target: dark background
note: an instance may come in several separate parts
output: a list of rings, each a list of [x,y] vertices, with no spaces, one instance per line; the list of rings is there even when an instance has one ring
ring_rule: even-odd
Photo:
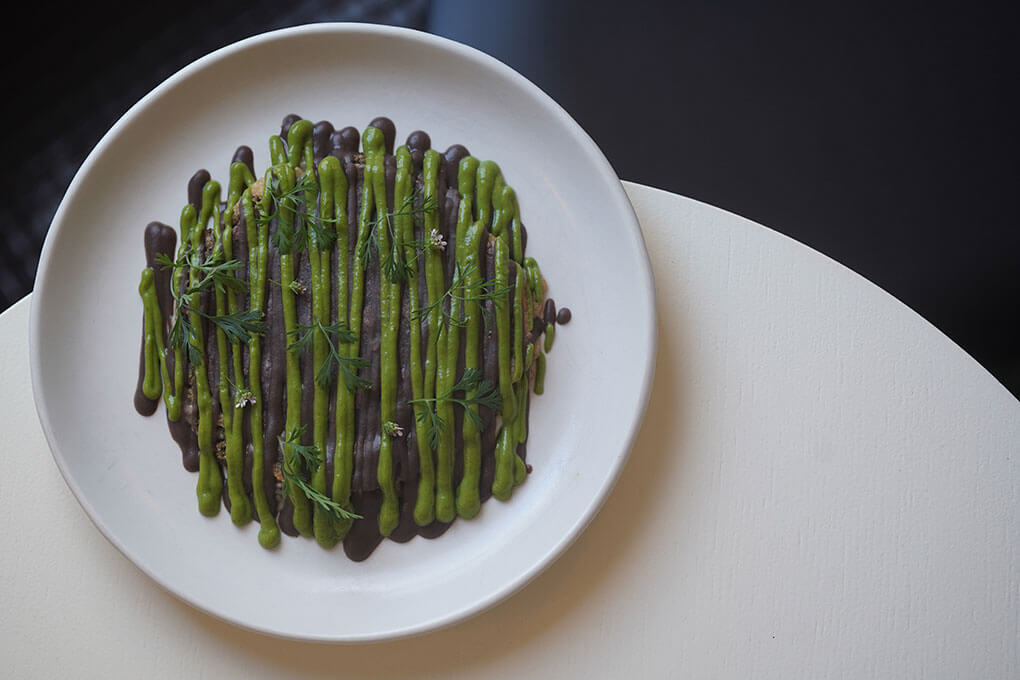
[[[8,102],[2,170],[6,198],[0,209],[0,311],[30,291],[45,230],[74,172],[108,128],[144,94],[194,59],[234,41],[274,28],[319,21],[356,20],[411,26],[473,45],[510,64],[554,97],[596,139],[621,178],[660,187],[736,212],[787,234],[836,259],[892,293],[954,339],[1014,392],[1020,395],[1020,342],[1014,331],[1020,297],[1020,170],[1017,14],[1013,3],[903,3],[562,1],[481,2],[433,0],[289,3],[179,0],[171,4],[131,3],[110,12],[88,5],[54,15],[5,58]],[[6,50],[19,43],[16,29],[8,28]]]

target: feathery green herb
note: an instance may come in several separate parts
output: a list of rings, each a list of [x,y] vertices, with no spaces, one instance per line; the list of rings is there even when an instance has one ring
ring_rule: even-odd
[[[407,403],[421,403],[426,407],[417,415],[420,421],[429,421],[429,441],[432,448],[438,447],[442,431],[446,423],[437,413],[438,404],[444,402],[459,404],[464,408],[464,412],[480,430],[484,430],[484,424],[479,414],[470,406],[482,406],[497,412],[501,406],[499,389],[483,376],[482,371],[476,368],[467,368],[459,381],[443,394],[437,397],[411,399]],[[458,397],[454,394],[464,392],[464,397]]]
[[[314,489],[309,483],[310,471],[318,462],[320,453],[317,447],[299,443],[306,429],[304,425],[292,428],[286,439],[281,436],[279,440],[284,454],[280,470],[282,474],[285,494],[289,494],[291,486],[296,487],[311,501],[338,520],[348,520],[361,519],[361,516],[348,510],[328,496]],[[294,455],[287,456],[288,452]]]
[[[389,281],[395,283],[406,282],[412,270],[409,261],[399,262],[395,254],[401,250],[411,250],[416,258],[428,248],[434,245],[432,240],[416,241],[404,241],[397,232],[393,219],[399,216],[409,216],[418,218],[438,210],[438,205],[433,198],[422,200],[422,191],[420,187],[403,199],[400,206],[392,211],[378,216],[370,222],[369,236],[363,241],[357,252],[363,266],[367,267],[379,249],[379,228],[382,224],[386,230],[392,244],[397,244],[390,252],[383,254],[380,263],[380,269]]]
[[[467,281],[477,270],[477,263],[469,262],[465,265],[457,264],[456,273],[450,286],[441,297],[419,308],[411,316],[412,320],[418,320],[429,317],[435,309],[441,310],[441,323],[446,329],[451,326],[461,327],[465,326],[465,321],[453,314],[457,302],[472,302],[481,303],[487,300],[491,300],[498,305],[504,302],[506,295],[514,289],[512,285],[499,285],[497,279],[489,279],[473,286]],[[469,287],[477,287],[477,292],[468,292]],[[485,311],[483,306],[483,316]]]
[[[224,260],[221,251],[217,250],[205,261],[201,260],[198,253],[190,251],[173,260],[163,252],[156,255],[156,262],[164,269],[183,271],[189,269],[198,272],[198,279],[181,291],[172,286],[170,291],[174,301],[173,315],[174,319],[169,336],[170,344],[173,348],[187,348],[191,363],[200,363],[201,357],[190,341],[195,334],[191,321],[184,312],[193,312],[212,322],[226,334],[231,343],[250,343],[252,335],[261,335],[266,331],[261,312],[248,310],[227,314],[208,314],[197,306],[198,295],[211,289],[221,292],[247,290],[247,284],[236,276],[235,272],[243,266],[236,259]]]
[[[357,337],[344,322],[338,322],[327,327],[317,318],[313,318],[313,323],[308,325],[300,324],[292,333],[293,339],[288,346],[288,349],[298,348],[302,351],[308,351],[317,332],[322,333],[327,343],[327,355],[317,370],[315,378],[316,383],[325,387],[332,386],[338,370],[343,373],[346,386],[351,393],[356,389],[370,389],[371,383],[359,375],[359,371],[368,365],[367,361],[359,356],[351,357],[342,355],[338,346],[353,343]]]
[[[311,236],[319,249],[329,249],[335,244],[337,237],[334,225],[338,222],[338,218],[326,218],[309,211],[306,200],[309,195],[317,194],[319,190],[314,172],[306,172],[296,179],[294,187],[286,191],[281,190],[279,179],[275,175],[269,174],[269,181],[265,187],[272,210],[256,217],[258,224],[267,224],[279,216],[280,207],[286,204],[297,218],[297,226],[279,222],[272,236],[272,242],[280,252],[290,252],[308,249]]]

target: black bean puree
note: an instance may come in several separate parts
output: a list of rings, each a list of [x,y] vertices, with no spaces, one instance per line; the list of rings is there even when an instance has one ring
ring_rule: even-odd
[[[351,560],[365,560],[386,536],[397,542],[440,536],[457,517],[470,518],[493,493],[505,500],[531,469],[526,463],[527,414],[540,363],[543,376],[552,327],[570,321],[570,309],[555,307],[534,258],[525,257],[527,238],[514,195],[495,163],[478,161],[460,144],[436,153],[426,132],[416,131],[395,151],[395,125],[386,117],[375,118],[363,132],[288,115],[270,142],[272,168],[256,180],[253,149],[243,145],[234,153],[226,202],[207,170],[198,170],[189,181],[180,238],[171,226],[153,221],[144,230],[146,263],[141,286],[145,320],[135,408],[148,416],[165,400],[170,433],[181,449],[184,468],[199,475],[200,510],[209,516],[219,510],[209,494],[221,499],[236,524],[260,521],[259,543],[274,548],[282,534],[312,536],[327,549],[339,542]],[[241,286],[203,287],[183,310],[178,299],[205,275],[188,258],[202,263],[236,261],[231,270]],[[265,326],[248,341],[232,340],[215,319],[250,312]],[[331,343],[359,380],[353,388],[336,365],[326,381],[319,377]],[[199,339],[173,345],[174,314],[189,314]],[[310,174],[312,180],[286,197],[282,187]],[[283,470],[295,471],[313,494],[284,479]],[[329,501],[360,518],[345,520],[329,509]],[[488,387],[500,396],[494,401],[474,401]],[[156,260],[161,255],[184,264],[169,268]],[[477,379],[465,389],[456,388],[473,370]],[[328,328],[341,329],[356,337],[349,343]],[[312,460],[298,466],[300,451],[311,452]],[[302,229],[312,234],[280,241]],[[297,346],[295,340],[310,332],[310,341]]]

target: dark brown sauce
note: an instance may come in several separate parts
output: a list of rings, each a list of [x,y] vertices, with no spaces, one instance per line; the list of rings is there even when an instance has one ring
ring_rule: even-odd
[[[355,435],[351,501],[358,518],[342,542],[345,553],[353,560],[365,560],[382,540],[376,518],[383,500],[377,475],[382,427],[379,397],[381,374],[381,333],[379,263],[379,257],[365,272],[360,354],[366,365],[359,374],[372,386],[355,392]],[[260,370],[263,398],[251,408],[261,408],[264,435],[263,486],[281,531],[297,536],[290,499],[279,493],[279,483],[272,473],[280,463],[280,441],[285,429],[287,337],[282,307],[280,257],[275,247],[269,250],[261,365],[252,369],[248,349],[242,343],[243,371]],[[399,522],[388,538],[403,543],[418,535],[432,539],[444,533],[451,523],[438,520],[424,526],[416,525],[413,514],[418,491],[419,463],[411,378],[408,362],[411,323],[421,323],[420,351],[423,363],[429,342],[427,321],[412,321],[406,287],[401,296],[401,319],[398,340],[398,372],[395,420],[404,434],[392,439],[393,472],[400,504]],[[326,120],[315,124],[311,137],[316,161],[330,154],[338,158],[348,179],[348,252],[331,251],[330,273],[336,274],[338,257],[348,258],[349,271],[353,271],[365,172],[364,157],[358,153],[360,134],[353,126],[337,130]],[[453,282],[456,266],[455,247],[460,196],[457,181],[459,163],[470,152],[457,143],[443,152],[438,184],[440,234],[448,245],[443,259],[445,287]],[[158,302],[164,321],[163,335],[166,342],[174,309],[170,273],[155,263],[160,252],[173,260],[177,234],[170,226],[153,221],[145,230],[146,265],[155,271]],[[185,469],[198,470],[198,410],[195,403],[194,373],[184,355],[185,385],[181,419],[168,421],[171,434],[181,449]],[[491,496],[500,423],[497,413],[482,406],[480,497],[483,502]],[[496,305],[490,298],[483,303],[483,323],[478,346],[482,374],[492,385],[499,382],[498,334],[495,321]],[[312,445],[315,368],[309,352],[301,355],[301,422],[306,425],[301,443]],[[546,326],[570,321],[571,311],[546,300],[544,306],[536,305],[523,334],[525,345],[538,342]],[[205,321],[205,358],[213,399],[213,418],[221,422],[217,392],[221,369],[214,324]],[[394,207],[395,127],[388,118],[375,118],[370,125],[382,131],[385,142],[385,175],[388,205]],[[413,186],[422,187],[422,157],[432,144],[427,132],[415,131],[406,140],[414,165]],[[241,263],[238,277],[247,280],[247,227],[242,214],[234,228],[233,256]],[[454,489],[464,471],[462,432],[464,409],[455,408],[454,436]],[[249,434],[250,410],[245,410],[243,475],[245,491],[251,504],[253,448]],[[330,425],[325,454],[327,480],[333,477],[336,434],[336,395],[329,400]],[[187,183],[187,201],[200,209],[203,190],[211,175],[200,169]],[[496,276],[492,246],[482,239],[478,256],[483,281]],[[313,324],[311,290],[296,294],[298,325]],[[159,401],[142,394],[143,353],[134,405],[140,414],[151,415]],[[307,251],[295,255],[295,278],[306,283],[312,279]],[[426,300],[425,267],[419,267],[417,281],[408,282],[421,300]],[[244,145],[232,157],[254,171],[254,152]],[[202,293],[198,304],[209,316],[216,313],[213,293]],[[302,118],[291,113],[283,121],[280,134],[285,142],[290,127]],[[421,220],[415,219],[414,236],[420,242],[428,238]],[[465,345],[462,341],[455,375],[465,373]],[[213,429],[218,452],[225,445],[222,426]],[[333,314],[338,308],[336,285],[331,285]],[[507,281],[514,286],[518,268],[511,265]],[[524,322],[511,314],[510,339],[514,338],[514,325]],[[247,309],[247,295],[237,295],[239,309]],[[168,369],[173,376],[173,352],[167,349]],[[211,240],[204,239],[202,257],[211,252]],[[275,217],[270,224],[270,240],[280,225]],[[517,445],[517,453],[524,461],[526,453],[524,443]],[[226,464],[220,455],[221,474],[226,478]],[[222,498],[229,509],[226,483]],[[520,224],[522,244],[526,244],[526,233]],[[530,391],[523,404],[530,409]]]

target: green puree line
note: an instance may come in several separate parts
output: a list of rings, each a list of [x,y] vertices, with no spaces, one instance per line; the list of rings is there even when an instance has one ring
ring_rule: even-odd
[[[451,522],[456,515],[456,500],[453,487],[455,437],[453,426],[455,421],[454,402],[440,398],[434,405],[441,422],[448,424],[442,430],[437,451],[436,478],[436,519],[443,522]],[[463,306],[457,296],[450,296],[449,322],[440,329],[436,392],[437,396],[449,394],[456,383],[460,343],[460,328],[467,323],[463,316]],[[474,219],[474,192],[478,160],[469,156],[461,160],[458,170],[458,190],[461,195],[455,237],[455,263],[452,286],[455,291],[464,284],[463,254],[467,233]]]
[[[419,207],[414,204],[413,178],[414,170],[411,154],[407,146],[403,145],[395,151],[396,171],[394,186],[394,236],[400,240],[400,254],[404,257],[407,282],[406,291],[409,313],[409,345],[407,359],[413,399],[421,398],[424,390],[424,379],[421,355],[421,324],[418,316],[420,307],[418,286],[419,272],[417,252],[421,249],[414,245],[414,217]],[[416,440],[419,453],[419,481],[428,479],[428,495],[432,495],[432,453],[427,441],[422,441],[423,437],[427,438],[427,429],[418,418],[422,405],[414,402]],[[423,489],[419,482],[418,497],[412,514],[418,526],[432,522],[433,517],[432,502],[423,504],[421,496]],[[396,312],[398,323],[400,319],[400,307],[398,303]],[[406,257],[408,251],[415,256]]]
[[[153,268],[147,267],[143,269],[139,286],[139,292],[143,302],[144,356],[143,393],[148,399],[158,399],[162,394],[169,412],[174,396],[168,388],[164,393],[163,385],[169,385],[169,376],[166,360],[165,342],[163,336],[163,318],[156,294],[155,285],[155,274]]]
[[[423,164],[424,205],[437,206],[434,210],[425,211],[423,234],[428,243],[424,251],[424,263],[427,300],[429,307],[427,318],[428,330],[422,394],[414,398],[435,399],[439,359],[438,352],[442,311],[439,301],[443,295],[444,276],[439,232],[440,216],[439,212],[438,179],[442,166],[442,156],[432,148],[424,153]],[[414,512],[415,521],[420,526],[429,525],[435,518],[436,476],[431,427],[427,420],[424,403],[414,402],[419,462],[419,478],[418,495]],[[420,326],[418,316],[412,315],[416,326]]]
[[[386,192],[384,134],[376,127],[367,127],[362,138],[365,155],[365,187],[371,185],[375,206],[375,235],[378,247],[379,268],[381,336],[380,353],[380,423],[393,422],[396,405],[396,393],[401,285],[397,272],[402,271],[402,255],[395,241]],[[381,433],[377,472],[378,484],[383,497],[378,516],[378,529],[383,536],[388,536],[399,522],[399,507],[394,472],[392,439],[387,434]],[[389,267],[383,266],[389,260]]]
[[[546,368],[546,359],[544,354],[538,354],[536,361],[536,368],[534,386],[534,390],[535,394],[540,395],[544,393],[544,380]]]
[[[427,229],[422,244],[414,245],[414,215],[428,205],[435,205],[436,167],[434,159],[430,162],[432,166],[424,171],[432,173],[432,181],[425,180],[425,195],[421,205],[416,205],[413,189],[413,163],[409,149],[403,145],[396,150],[395,206],[407,206],[395,214],[396,232],[404,246],[403,250],[413,249],[415,256],[406,259],[406,267],[408,282],[407,290],[409,314],[409,341],[408,360],[413,400],[423,398],[425,385],[421,353],[422,325],[419,318],[420,310],[418,283],[420,279],[417,252],[436,247],[428,240]],[[418,493],[413,515],[416,524],[422,526],[431,523],[434,518],[434,473],[431,448],[428,442],[428,427],[425,421],[425,406],[418,402],[413,402],[418,453],[419,473]]]
[[[231,362],[226,363],[227,339],[223,330],[218,328],[217,333],[220,372],[219,389],[221,408],[223,418],[228,491],[230,502],[231,521],[239,527],[251,521],[252,511],[243,483],[244,449],[242,428],[243,422],[243,408],[230,392],[231,385],[243,385],[242,352],[241,343],[236,340],[231,341],[229,349]],[[233,259],[233,230],[231,216],[235,205],[240,197],[240,188],[245,182],[249,184],[254,180],[244,163],[234,163],[231,168],[228,197],[217,246],[221,251],[225,262]],[[217,314],[236,314],[238,310],[236,291],[229,289],[216,289]],[[224,378],[232,371],[232,378],[228,380]],[[220,224],[218,218],[213,225]]]
[[[213,439],[214,424],[212,410],[212,400],[205,358],[206,352],[202,317],[192,308],[188,313],[193,331],[189,341],[200,360],[194,367],[195,375],[195,395],[198,412],[197,440],[199,447],[199,473],[196,491],[200,512],[207,516],[215,516],[219,512],[223,482],[215,454]],[[197,218],[193,206],[189,205],[184,208],[181,218],[181,231],[189,239],[193,256],[201,252],[204,233],[210,219],[217,210],[220,198],[220,185],[214,181],[208,181],[203,189],[201,211]],[[198,283],[198,272],[193,268],[189,269],[189,283],[193,286]]]
[[[342,253],[346,254],[346,178],[335,157],[329,156],[320,162],[318,175],[319,187],[318,215],[321,222],[335,225],[336,239],[343,242]],[[348,469],[338,443],[334,449],[334,476],[332,480],[326,480],[325,452],[328,433],[329,383],[316,380],[314,401],[314,438],[321,462],[312,475],[312,488],[323,494],[327,494],[327,481],[332,498],[348,497],[350,492],[338,493],[335,486],[337,478]],[[309,251],[312,280],[312,294],[313,316],[324,326],[332,326],[332,312],[331,295],[332,290],[331,269],[332,245],[328,241],[320,242],[318,233],[313,231]],[[313,518],[313,529],[316,540],[323,547],[330,548],[342,539],[350,528],[351,520],[334,516],[316,503]],[[313,355],[316,367],[321,366],[327,355],[327,345],[331,341],[320,328],[314,330]],[[346,257],[341,257],[338,263],[338,280],[340,291],[338,316],[346,312]],[[337,394],[336,429],[339,438],[344,418],[342,411],[346,405],[341,401],[340,390],[347,394],[349,389],[341,379]],[[337,221],[342,218],[343,225]]]
[[[349,238],[347,201],[349,188],[346,174],[335,156],[327,156],[319,163],[320,199],[319,208],[321,217],[333,219],[336,237],[337,267],[335,278],[337,289],[337,319],[350,328],[349,305],[349,264],[348,260]],[[353,471],[354,422],[354,387],[345,380],[338,379],[336,389],[334,467],[334,474],[331,484],[331,497],[349,512],[353,512],[350,496]],[[346,536],[353,522],[347,517],[334,519],[332,540],[338,542]],[[337,348],[344,360],[352,358],[352,343],[346,343]]]
[[[481,306],[479,302],[482,280],[478,253],[482,237],[486,231],[486,221],[491,219],[488,210],[491,203],[484,194],[490,183],[480,181],[487,170],[499,171],[492,162],[480,163],[472,157],[467,157],[459,164],[458,187],[463,196],[471,196],[476,188],[478,220],[473,220],[471,200],[462,200],[459,208],[456,245],[456,258],[457,268],[465,278],[462,306],[465,350],[465,371],[481,369],[479,346]],[[479,485],[481,466],[481,434],[474,419],[466,414],[462,421],[463,460],[463,475],[457,490],[456,509],[458,515],[467,518],[475,517],[480,509]],[[464,394],[467,403],[463,408],[470,409],[477,416],[480,407],[471,400],[477,396],[480,389],[476,386]]]
[[[268,549],[277,546],[280,541],[280,531],[265,492],[264,437],[263,427],[261,377],[262,355],[262,339],[254,334],[249,344],[249,372],[247,388],[252,396],[250,419],[250,437],[252,445],[252,493],[260,525],[258,537],[260,545]],[[250,185],[241,195],[241,213],[246,230],[249,253],[248,261],[249,305],[251,310],[264,314],[269,250],[268,223],[257,220]]]
[[[300,120],[293,123],[288,132],[287,147],[289,152],[288,163],[296,170],[303,164],[305,186],[304,211],[319,209],[318,217],[320,221],[326,214],[317,203],[317,196],[327,201],[332,195],[332,187],[324,189],[320,185],[321,177],[316,177],[312,136],[313,126],[309,120]],[[317,326],[331,326],[332,315],[329,244],[319,242],[318,231],[312,230],[304,236],[308,239],[307,250],[311,279],[310,286],[312,322]],[[323,495],[326,491],[326,441],[328,434],[328,412],[329,404],[328,383],[316,379],[313,388],[313,408],[312,439],[316,454],[315,466],[311,471],[310,485],[317,492]],[[338,541],[336,527],[331,514],[317,503],[312,505],[312,533],[319,544],[326,548],[334,546]],[[312,358],[314,367],[320,367],[326,359],[328,338],[321,327],[312,330]]]
[[[281,296],[285,338],[289,340],[295,338],[298,332],[295,293],[292,285],[295,280],[296,235],[295,222],[295,203],[291,196],[280,201],[277,207],[277,229],[281,247],[279,256]],[[301,349],[296,343],[288,342],[285,363],[286,405],[284,430],[287,441],[283,446],[283,464],[288,470],[297,471],[303,469],[290,437],[301,430],[301,400],[302,386],[300,365]],[[312,535],[311,503],[298,485],[290,484],[286,488],[293,507],[293,526],[303,537]],[[295,186],[295,169],[288,163],[284,162],[271,168],[267,177],[267,188],[270,181],[276,179],[282,196],[290,196]],[[281,230],[284,234],[279,236]]]

